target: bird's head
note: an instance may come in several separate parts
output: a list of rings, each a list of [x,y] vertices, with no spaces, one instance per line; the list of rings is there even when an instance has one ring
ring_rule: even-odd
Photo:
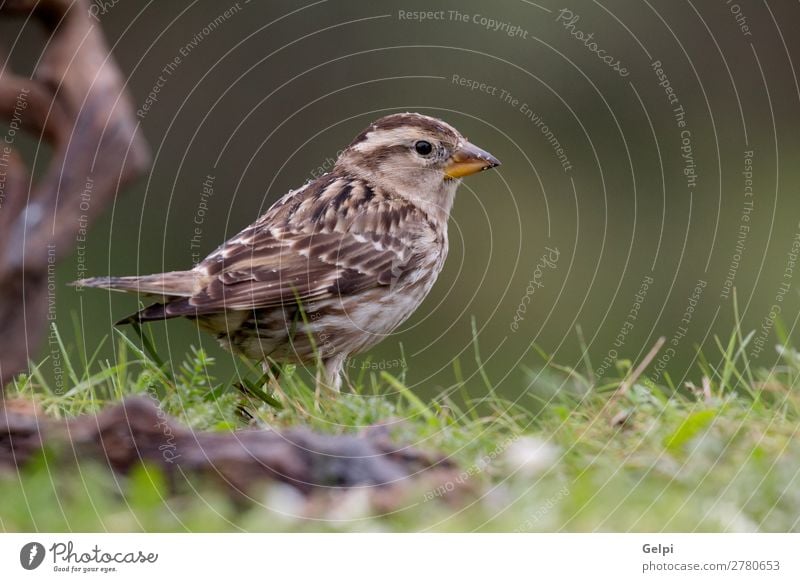
[[[409,198],[420,204],[436,206],[447,215],[457,186],[463,177],[500,165],[500,161],[487,152],[472,144],[454,128],[441,120],[415,113],[401,113],[380,118],[363,131],[342,153],[336,165],[345,172],[358,175],[402,196]]]

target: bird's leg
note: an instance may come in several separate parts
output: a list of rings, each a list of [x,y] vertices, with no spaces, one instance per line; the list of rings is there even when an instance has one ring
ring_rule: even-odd
[[[280,379],[281,369],[277,364],[268,360],[263,360],[262,365],[263,374],[259,379],[256,385],[262,387],[264,391],[268,394],[274,393],[278,395],[280,401],[287,401],[286,396],[281,387],[279,379]]]
[[[329,395],[339,393],[341,388],[342,380],[341,376],[347,354],[343,353],[338,353],[330,357],[323,359],[318,367],[316,378],[316,394],[317,396],[317,401],[323,392]]]
[[[262,368],[264,372],[257,380],[253,381],[243,378],[241,382],[234,383],[234,387],[240,391],[243,397],[247,398],[247,402],[237,406],[240,415],[248,424],[254,420],[254,415],[249,409],[252,405],[252,398],[254,397],[263,402],[275,408],[283,408],[282,402],[286,400],[285,394],[281,391],[278,379],[280,375],[280,369],[277,365],[265,360],[262,364]],[[270,384],[274,386],[274,392],[280,397],[275,399],[270,389]]]

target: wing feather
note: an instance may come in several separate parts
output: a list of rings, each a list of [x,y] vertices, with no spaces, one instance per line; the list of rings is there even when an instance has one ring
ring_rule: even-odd
[[[427,224],[424,216],[411,216],[417,211],[402,201],[387,196],[359,180],[326,176],[285,197],[273,206],[265,216],[220,247],[196,268],[203,274],[204,285],[190,297],[181,298],[164,306],[170,315],[199,315],[231,310],[248,310],[292,305],[299,302],[306,306],[319,300],[358,294],[371,288],[394,284],[418,260],[417,247],[420,236],[419,229]],[[390,234],[385,225],[402,222],[410,227]]]

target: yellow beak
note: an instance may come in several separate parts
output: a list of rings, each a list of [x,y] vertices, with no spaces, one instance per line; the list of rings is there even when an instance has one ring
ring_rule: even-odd
[[[468,142],[462,142],[458,147],[451,157],[448,163],[445,167],[445,174],[450,178],[456,179],[498,166],[502,163],[489,153]]]

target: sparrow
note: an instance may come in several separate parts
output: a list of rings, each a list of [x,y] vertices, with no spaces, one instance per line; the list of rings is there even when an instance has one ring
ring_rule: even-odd
[[[141,323],[183,317],[193,320],[231,352],[266,363],[318,364],[317,385],[339,392],[346,359],[373,347],[414,313],[434,285],[448,254],[447,224],[461,178],[501,164],[494,156],[470,143],[456,129],[441,120],[415,113],[398,113],[378,119],[357,136],[340,155],[331,171],[282,196],[263,216],[208,255],[192,269],[143,276],[101,277],[79,280],[73,285],[144,294],[153,297],[154,303],[115,324]]]

